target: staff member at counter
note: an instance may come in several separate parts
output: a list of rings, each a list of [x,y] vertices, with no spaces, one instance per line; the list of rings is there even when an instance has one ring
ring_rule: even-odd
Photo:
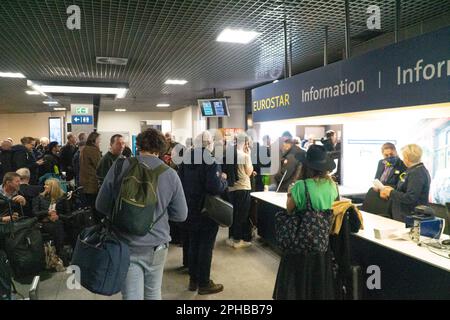
[[[420,146],[413,144],[409,144],[402,148],[403,161],[407,168],[404,174],[400,175],[400,180],[396,188],[388,186],[384,188],[380,193],[380,197],[384,199],[390,199],[392,204],[391,208],[392,212],[392,218],[399,221],[404,222],[406,217],[412,213],[417,205],[424,205],[428,204],[428,200],[431,180],[430,174],[421,161],[421,159],[423,152]]]
[[[406,167],[402,160],[398,157],[395,145],[391,143],[387,142],[382,145],[381,150],[383,157],[383,159],[379,161],[375,177],[377,179],[383,184],[387,186],[391,186],[395,188],[397,185],[399,180],[399,176],[406,170]]]

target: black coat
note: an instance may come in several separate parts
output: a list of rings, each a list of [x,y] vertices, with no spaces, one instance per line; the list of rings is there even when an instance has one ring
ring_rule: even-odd
[[[202,152],[205,150],[197,148],[191,150],[184,156],[184,160],[190,157],[190,164],[183,160],[183,164],[179,168],[178,173],[183,186],[184,191],[188,207],[188,216],[186,223],[190,226],[194,227],[200,225],[204,222],[205,216],[201,212],[206,194],[217,195],[223,194],[228,186],[227,181],[221,178],[221,166],[215,162],[211,164],[201,163],[203,164],[194,164],[194,152]],[[208,153],[212,160],[212,155]]]
[[[16,202],[13,202],[0,193],[0,217],[8,216],[9,215],[16,212],[17,213],[21,216],[23,212],[23,207],[22,209],[21,205]]]
[[[402,173],[406,171],[406,167],[403,162],[400,158],[396,157],[394,161],[389,161],[392,163],[393,169],[390,173],[387,179],[383,184],[389,186],[396,187],[399,181],[399,178]],[[384,171],[385,167],[384,162],[383,164],[384,159],[383,159],[379,161],[376,172],[375,179],[380,179]]]
[[[76,146],[69,144],[67,144],[61,148],[60,156],[60,160],[61,170],[62,171],[67,173],[67,180],[72,180],[74,176],[73,162],[73,158],[77,150]]]
[[[2,183],[4,175],[8,172],[10,172],[14,171],[13,168],[13,152],[10,150],[0,150],[0,184]]]
[[[47,218],[48,214],[49,206],[50,208],[51,201],[50,197],[46,196],[39,195],[38,197],[34,198],[32,203],[33,207],[33,215],[37,217],[41,220]],[[57,201],[56,206],[56,211],[59,216],[70,215],[71,211],[70,201],[66,199],[66,196],[64,196],[59,200]]]
[[[417,205],[424,205],[428,204],[428,200],[430,188],[431,178],[428,171],[422,163],[416,165],[407,169],[404,175],[403,181],[399,181],[396,190],[392,190],[390,196],[392,215],[393,219],[404,222],[406,216],[411,215]]]
[[[43,158],[44,162],[39,171],[39,177],[41,177],[44,175],[49,173],[54,174],[59,174],[61,173],[60,166],[60,160],[58,156],[51,153],[46,153]]]
[[[78,149],[75,153],[73,157],[72,164],[73,169],[74,173],[75,182],[76,186],[80,186],[80,149]]]
[[[34,198],[38,197],[40,193],[44,191],[44,187],[43,186],[35,185],[21,184],[19,194],[23,196],[26,200],[26,204],[23,208],[23,212],[25,216],[29,217],[33,217],[32,203]]]
[[[33,152],[28,150],[25,146],[21,145],[16,145],[11,148],[13,155],[13,172],[21,168],[28,168],[30,171],[30,184],[37,184],[38,173],[38,169],[39,165],[36,163],[36,159]]]
[[[352,262],[352,258],[350,240],[350,233],[357,233],[361,227],[361,223],[355,210],[354,207],[350,207],[345,214],[339,234],[335,235],[334,234],[330,235],[330,248],[333,255],[333,260],[335,273],[335,277],[336,299],[352,299],[353,295],[353,283]]]

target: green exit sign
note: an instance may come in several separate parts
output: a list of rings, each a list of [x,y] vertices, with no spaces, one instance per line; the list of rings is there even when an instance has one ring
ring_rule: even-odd
[[[89,112],[87,107],[76,107],[75,112],[77,114],[88,114]]]

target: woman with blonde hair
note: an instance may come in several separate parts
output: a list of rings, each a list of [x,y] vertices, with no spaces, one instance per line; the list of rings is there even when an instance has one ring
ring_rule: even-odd
[[[416,144],[409,144],[402,148],[403,161],[407,169],[400,177],[400,180],[395,189],[391,187],[384,187],[379,196],[384,199],[390,199],[391,203],[391,213],[393,219],[403,222],[405,221],[405,217],[412,214],[416,206],[428,204],[428,200],[430,188],[431,180],[430,174],[421,161],[423,152],[421,147]]]
[[[70,213],[70,204],[64,192],[61,188],[60,183],[57,179],[49,179],[45,181],[44,190],[39,196],[33,199],[33,213],[41,221],[43,231],[51,235],[51,236],[54,241],[57,255],[66,263],[67,261],[63,251],[65,235],[63,222],[61,221],[60,217]]]

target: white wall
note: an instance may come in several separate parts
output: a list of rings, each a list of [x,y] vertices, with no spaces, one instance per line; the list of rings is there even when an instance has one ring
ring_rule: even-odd
[[[187,107],[182,109],[172,112],[172,134],[176,141],[184,145],[187,138],[193,138],[193,117],[194,107]]]
[[[37,138],[49,136],[49,130],[48,117],[64,117],[66,112],[43,112],[41,113],[28,113],[6,114],[0,114],[0,141],[10,137],[13,139],[15,144],[19,144],[22,137],[27,136],[35,137]]]
[[[129,132],[130,136],[139,134],[141,129],[140,126],[140,121],[151,120],[155,120],[159,121],[164,120],[172,121],[172,112],[113,112],[99,111],[99,118],[97,130],[100,132]]]
[[[229,90],[223,92],[223,96],[228,98],[228,104],[230,116],[228,117],[223,117],[222,128],[245,129],[246,116],[245,109],[245,90]],[[218,129],[219,125],[218,118],[213,117],[209,119],[210,125],[210,129]]]
[[[245,90],[230,90],[228,91],[224,91],[224,96],[229,97],[228,101],[229,107],[230,117],[223,118],[223,128],[234,128],[245,129],[246,116],[245,111]]]

